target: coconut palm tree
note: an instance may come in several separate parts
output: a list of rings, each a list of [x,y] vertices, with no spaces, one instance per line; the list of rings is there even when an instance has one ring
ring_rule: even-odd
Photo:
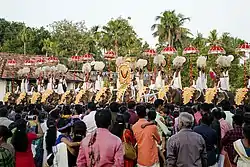
[[[175,13],[175,10],[171,10],[173,11],[164,11],[160,16],[156,16],[155,21],[159,23],[152,25],[151,30],[154,31],[153,35],[154,37],[158,37],[158,41],[161,43],[165,43],[168,42],[168,44],[174,45],[174,42],[179,41],[181,41],[181,38],[186,34],[189,32],[187,28],[186,30],[183,26],[185,22],[190,20],[190,18],[186,17],[184,17],[184,15]]]

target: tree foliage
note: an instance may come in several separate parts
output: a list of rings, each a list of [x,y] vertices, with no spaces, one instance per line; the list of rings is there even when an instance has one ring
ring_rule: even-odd
[[[85,25],[85,21],[74,22],[67,20],[55,21],[46,28],[43,27],[37,28],[27,26],[25,23],[9,21],[0,18],[0,51],[24,54],[35,54],[48,56],[53,55],[58,56],[63,62],[67,62],[68,58],[74,55],[82,55],[86,53],[90,53],[94,54],[96,60],[101,60],[104,53],[108,50],[112,50],[116,52],[118,56],[130,56],[141,57],[143,51],[150,48],[147,42],[138,36],[134,29],[130,24],[130,18],[126,18],[118,17],[107,22],[107,24],[102,26],[98,25],[89,28]],[[244,40],[231,36],[230,32],[225,32],[220,35],[216,29],[210,31],[209,37],[205,37],[199,32],[194,36],[189,29],[185,27],[185,23],[192,20],[190,18],[178,13],[174,10],[170,11],[165,11],[155,18],[156,23],[152,25],[153,36],[159,40],[155,47],[159,53],[167,44],[172,44],[178,51],[179,56],[185,47],[192,45],[200,50],[200,55],[208,56],[207,66],[216,70],[215,59],[217,58],[213,55],[207,55],[210,46],[216,44],[220,45],[226,50],[227,54],[231,54],[235,56],[235,60],[232,62],[232,66],[230,70],[230,82],[233,88],[243,87],[243,66],[239,64],[241,56],[235,53],[235,48],[244,42]],[[190,56],[187,57],[187,62],[184,67],[182,77],[184,86],[189,86],[189,62],[192,63],[193,69],[193,74],[197,77],[197,71],[195,68],[198,55],[196,55],[191,57],[192,61],[190,62]],[[210,87],[211,85],[211,81],[209,81]]]

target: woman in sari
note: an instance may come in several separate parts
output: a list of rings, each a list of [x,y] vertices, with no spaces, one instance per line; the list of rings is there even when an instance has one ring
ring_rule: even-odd
[[[129,122],[130,114],[127,112],[122,113],[118,113],[117,116],[116,121],[114,126],[111,130],[111,133],[115,135],[120,138],[121,138],[122,142],[131,143],[134,147],[136,142],[133,134],[128,123]],[[124,167],[134,167],[136,162],[134,160],[128,159],[125,156],[124,159]]]
[[[245,123],[243,126],[243,132],[244,138],[238,140],[233,143],[235,151],[236,151],[238,155],[236,156],[234,160],[238,167],[249,167],[250,165],[250,125],[249,123]]]

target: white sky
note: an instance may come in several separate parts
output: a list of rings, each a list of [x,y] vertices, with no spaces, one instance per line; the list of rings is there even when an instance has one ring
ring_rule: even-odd
[[[250,42],[250,0],[0,0],[0,17],[13,21],[20,21],[25,23],[30,26],[45,26],[55,21],[66,19],[76,21],[85,20],[88,27],[95,25],[103,25],[108,22],[111,18],[115,18],[120,16],[132,18],[130,22],[136,31],[138,35],[148,42],[153,47],[157,40],[152,37],[151,27],[154,22],[155,17],[165,10],[176,10],[177,13],[181,13],[191,18],[190,22],[185,24],[191,31],[194,35],[198,31],[207,36],[212,29],[216,29],[220,32],[230,32],[232,36],[237,36]]]

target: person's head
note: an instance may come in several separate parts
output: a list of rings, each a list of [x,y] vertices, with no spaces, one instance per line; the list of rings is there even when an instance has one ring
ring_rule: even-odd
[[[71,131],[72,124],[70,119],[68,119],[60,118],[57,123],[57,125],[58,131],[67,135],[69,135]]]
[[[112,102],[110,105],[110,108],[111,112],[116,113],[120,112],[119,111],[120,104],[116,102]]]
[[[136,107],[136,111],[139,118],[145,118],[146,114],[146,109],[145,105],[139,104],[141,105],[137,105]]]
[[[123,113],[127,112],[127,107],[124,105],[119,108],[119,112],[123,114]]]
[[[245,139],[247,139],[249,144],[250,144],[250,124],[248,123],[244,123],[243,126],[243,134]]]
[[[157,115],[155,111],[151,110],[147,113],[148,119],[148,120],[153,121],[156,119],[156,115]]]
[[[179,116],[179,120],[178,118],[179,124],[179,129],[183,129],[184,128],[188,129],[192,128],[192,127],[194,123],[194,119],[193,115],[190,114],[186,112],[182,112]]]
[[[56,141],[57,135],[56,122],[53,118],[49,118],[46,123],[48,128],[47,131],[47,135],[45,137],[46,149],[48,154],[52,153],[52,148],[54,145]]]
[[[89,112],[97,110],[96,109],[96,104],[93,102],[89,102],[87,106],[87,107],[89,111]]]
[[[26,152],[28,147],[28,139],[26,131],[27,122],[23,119],[19,119],[21,120],[16,121],[16,129],[13,135],[12,140],[12,144],[15,149],[15,151],[20,152]]]
[[[73,126],[73,133],[75,137],[75,138],[79,138],[80,137],[81,139],[85,137],[86,135],[87,129],[86,124],[82,121],[76,121]],[[81,141],[76,141],[78,142],[82,141],[80,140]]]
[[[210,113],[206,113],[202,115],[201,122],[206,125],[210,126],[213,120],[213,119]]]
[[[230,111],[231,110],[231,106],[229,101],[227,100],[223,100],[220,104],[224,112],[225,111]]]
[[[123,113],[124,121],[126,123],[128,123],[131,116],[130,115],[128,112],[124,112],[126,113]]]
[[[154,103],[154,105],[157,111],[158,110],[159,111],[163,109],[163,107],[164,101],[161,99],[156,99]]]
[[[83,106],[81,105],[75,105],[75,110],[77,115],[83,114],[85,112]]]
[[[206,103],[204,103],[200,105],[200,112],[201,114],[208,113],[210,110],[210,105]]]
[[[5,107],[1,107],[0,110],[0,117],[7,117],[8,111]]]
[[[4,143],[8,141],[6,140],[12,136],[12,132],[5,126],[4,125],[0,125],[0,143]]]
[[[136,104],[135,101],[129,101],[128,104],[128,109],[135,109]]]
[[[238,126],[242,126],[243,122],[244,124],[244,119],[242,114],[236,114],[232,117],[233,119],[233,124]]]
[[[214,108],[213,108],[211,112],[212,112],[213,117],[218,120],[220,120],[222,118],[222,114],[220,108],[216,108],[218,107]]]
[[[110,110],[106,109],[100,109],[102,110],[98,110],[95,115],[95,119],[97,127],[99,128],[103,128],[108,129],[108,128],[111,124],[111,120],[112,118]]]
[[[4,103],[2,102],[4,101],[0,101],[0,107],[2,107]]]

